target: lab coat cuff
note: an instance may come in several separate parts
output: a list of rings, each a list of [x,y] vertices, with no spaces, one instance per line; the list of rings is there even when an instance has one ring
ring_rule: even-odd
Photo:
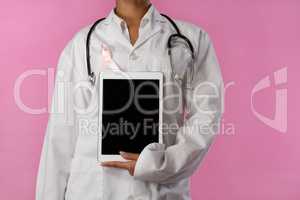
[[[139,180],[153,182],[158,182],[160,178],[156,175],[158,175],[159,167],[164,158],[165,146],[164,144],[156,143],[152,143],[148,145],[147,145],[141,153],[136,163],[134,174],[134,177]]]

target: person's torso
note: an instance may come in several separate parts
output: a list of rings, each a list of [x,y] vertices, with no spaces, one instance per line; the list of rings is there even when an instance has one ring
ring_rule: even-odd
[[[121,71],[159,71],[163,73],[165,82],[169,82],[171,84],[164,87],[164,97],[173,96],[164,101],[164,106],[163,123],[181,125],[184,120],[185,99],[184,98],[185,90],[182,82],[175,81],[172,72],[171,64],[167,49],[167,43],[170,35],[175,33],[175,31],[166,19],[165,21],[157,21],[148,26],[145,24],[141,24],[139,37],[134,47],[130,43],[127,30],[124,31],[120,26],[105,22],[99,24],[92,35],[90,49],[92,70],[97,76],[95,87],[91,87],[94,92],[92,92],[88,89],[83,87],[77,90],[74,96],[74,105],[83,111],[92,104],[94,105],[90,112],[76,113],[74,119],[77,138],[74,155],[71,166],[71,170],[66,193],[66,200],[123,200],[127,199],[152,200],[185,200],[189,199],[189,180],[185,179],[175,184],[169,185],[164,185],[139,181],[130,176],[127,171],[118,169],[104,168],[100,167],[97,161],[98,141],[98,106],[99,82],[98,75],[103,71],[115,69],[116,65]],[[73,74],[75,82],[85,81],[88,79],[87,75],[85,55],[85,38],[90,27],[87,27],[77,34],[73,41],[75,58],[74,62],[77,72]],[[176,142],[176,126],[172,126],[172,129],[163,129],[163,141],[166,146],[170,146]],[[190,36],[200,31],[190,24],[181,23],[180,28],[187,32]],[[103,55],[104,49],[109,50],[112,61],[108,61]],[[177,69],[185,71],[188,66],[176,66]],[[195,43],[193,38],[189,38]],[[183,47],[182,52],[186,51]]]

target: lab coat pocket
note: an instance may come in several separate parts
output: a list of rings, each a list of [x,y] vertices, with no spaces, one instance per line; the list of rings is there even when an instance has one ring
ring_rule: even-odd
[[[97,164],[97,162],[95,159],[87,158],[73,158],[71,166],[70,174],[68,182],[67,187],[65,198],[67,200],[81,200],[83,199],[88,200],[92,200],[99,199],[100,195],[101,183],[100,176],[101,178],[101,172],[100,168]]]
[[[135,179],[132,183],[132,196],[136,197],[134,198],[140,200],[144,200],[157,199],[157,192],[156,192],[158,188],[158,184],[147,182],[142,181]]]

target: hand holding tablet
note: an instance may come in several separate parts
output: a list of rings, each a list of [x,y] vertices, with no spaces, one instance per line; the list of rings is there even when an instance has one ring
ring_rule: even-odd
[[[120,154],[126,161],[106,161],[101,163],[101,166],[106,167],[111,167],[115,168],[124,169],[128,171],[133,177],[134,173],[136,162],[139,156],[139,154],[130,153],[121,151]]]

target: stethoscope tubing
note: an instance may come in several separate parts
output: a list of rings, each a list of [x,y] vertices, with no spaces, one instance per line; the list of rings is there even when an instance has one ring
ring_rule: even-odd
[[[99,23],[100,23],[107,18],[102,18],[98,20],[91,26],[91,27],[87,35],[86,44],[86,57],[87,71],[89,79],[89,80],[93,86],[95,84],[96,78],[94,73],[91,69],[91,65],[90,48],[90,43],[92,34]],[[174,21],[168,16],[164,14],[160,14],[168,20],[175,30],[176,32],[176,34],[174,34],[170,35],[168,41],[167,45],[169,57],[171,54],[172,42],[173,38],[180,38],[184,40],[188,46],[191,52],[192,58],[193,60],[194,58],[194,48],[191,42],[185,35],[181,34],[180,30]]]

